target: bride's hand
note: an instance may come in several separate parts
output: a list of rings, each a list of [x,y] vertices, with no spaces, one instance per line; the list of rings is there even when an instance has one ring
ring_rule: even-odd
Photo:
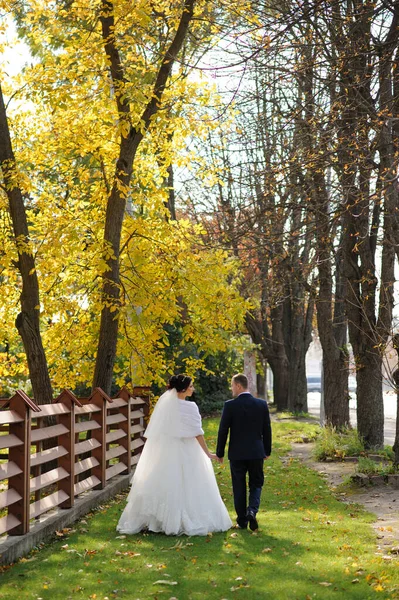
[[[217,460],[217,458],[218,458],[216,454],[210,453],[208,454],[210,455],[208,455],[211,460]]]

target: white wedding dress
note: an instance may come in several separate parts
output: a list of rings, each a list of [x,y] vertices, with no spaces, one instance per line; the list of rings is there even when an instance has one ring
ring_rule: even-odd
[[[127,504],[116,527],[118,531],[125,534],[134,534],[146,529],[155,532],[162,532],[168,535],[206,535],[210,532],[226,531],[233,525],[220,495],[212,465],[195,437],[203,433],[199,411],[195,403],[178,399],[176,390],[172,389],[163,394],[156,405],[145,433],[147,440],[133,476],[131,489],[127,499]]]

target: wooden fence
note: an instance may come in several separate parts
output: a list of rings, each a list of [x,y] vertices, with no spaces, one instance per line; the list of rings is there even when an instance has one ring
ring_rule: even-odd
[[[23,535],[29,531],[31,520],[56,507],[67,509],[73,507],[75,498],[87,490],[104,488],[109,480],[116,475],[129,472],[138,461],[144,442],[145,418],[149,415],[150,397],[149,388],[133,388],[133,395],[124,387],[113,400],[98,387],[89,398],[79,399],[66,389],[51,404],[38,405],[22,391],[18,390],[13,397],[0,402],[0,491],[0,515],[0,534]]]

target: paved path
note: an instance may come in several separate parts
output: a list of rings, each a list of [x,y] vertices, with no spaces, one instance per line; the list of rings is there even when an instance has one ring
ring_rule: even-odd
[[[346,503],[357,503],[363,505],[365,509],[376,515],[376,520],[372,525],[375,531],[377,539],[377,554],[382,555],[384,559],[389,560],[397,559],[399,552],[399,491],[387,485],[383,484],[365,489],[361,488],[343,488],[337,492],[337,498]],[[356,464],[351,462],[318,462],[313,459],[312,454],[314,443],[304,444],[293,443],[291,451],[282,460],[290,457],[300,459],[309,467],[317,471],[325,478],[333,491],[350,475],[355,471]],[[388,551],[394,549],[393,554]]]
[[[384,439],[385,445],[394,445],[396,426],[396,395],[391,393],[384,393],[384,414],[385,418],[384,425]],[[308,393],[308,413],[320,419],[320,393],[316,392]],[[350,403],[350,418],[352,426],[356,426],[356,400],[353,394]]]

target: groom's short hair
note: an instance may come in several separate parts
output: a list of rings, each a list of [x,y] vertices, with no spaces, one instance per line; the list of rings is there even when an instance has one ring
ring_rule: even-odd
[[[248,387],[248,379],[244,374],[240,373],[233,376],[232,379],[235,383],[241,385],[243,389],[247,389]]]

